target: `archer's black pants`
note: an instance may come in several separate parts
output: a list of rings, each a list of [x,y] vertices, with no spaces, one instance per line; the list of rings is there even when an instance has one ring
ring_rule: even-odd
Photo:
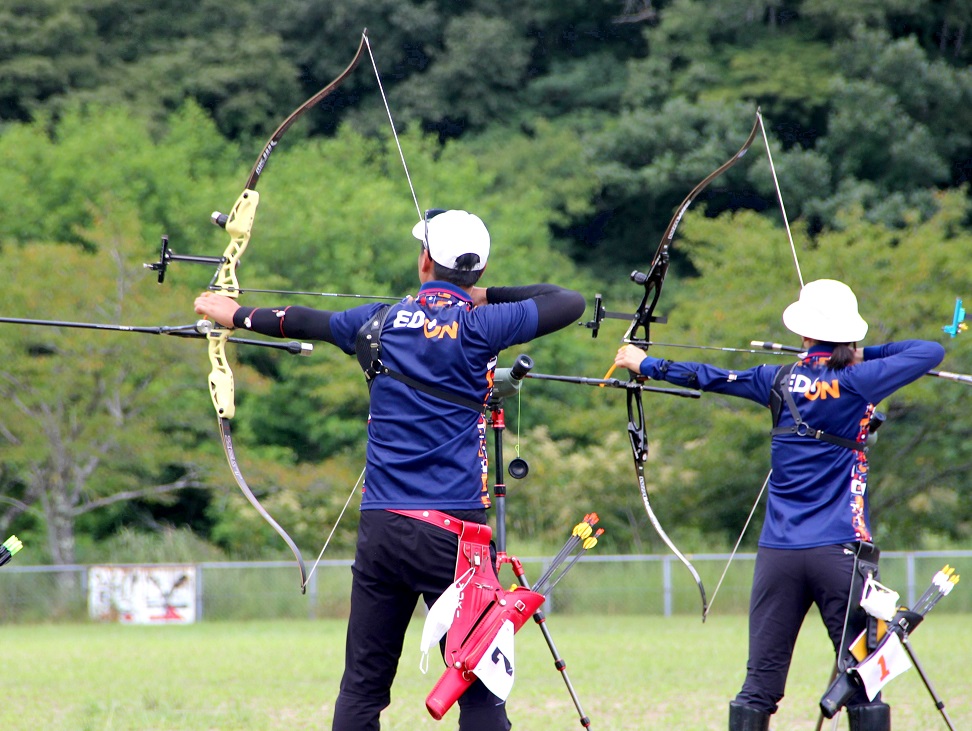
[[[365,510],[361,512],[355,560],[352,569],[351,609],[347,632],[345,666],[332,724],[333,731],[378,731],[380,712],[390,704],[390,692],[402,651],[404,636],[420,595],[429,607],[454,580],[458,540],[457,536],[433,525],[382,510]],[[460,731],[508,731],[511,727],[503,702],[489,691],[478,680],[458,699]],[[485,522],[485,511],[448,511],[459,519]],[[445,666],[432,662],[427,684],[430,691]],[[420,654],[417,644],[412,650],[414,672],[418,673]]]
[[[855,554],[841,544],[814,548],[786,550],[760,547],[757,552],[750,606],[749,637],[749,655],[746,678],[735,702],[772,714],[776,712],[782,697],[795,644],[802,624],[812,604],[817,606],[837,653],[843,638],[844,649],[866,628],[867,615],[859,606],[863,585],[860,571],[854,572]],[[862,689],[848,703],[848,707],[870,703]],[[821,684],[821,696],[827,688]],[[852,610],[847,614],[848,600]],[[872,702],[880,702],[880,694]],[[848,624],[844,630],[845,615]]]

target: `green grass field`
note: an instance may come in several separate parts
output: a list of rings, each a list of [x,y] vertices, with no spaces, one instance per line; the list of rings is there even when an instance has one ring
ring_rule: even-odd
[[[7,731],[137,731],[328,730],[342,668],[344,622],[339,620],[254,622],[215,622],[186,626],[154,627],[85,624],[0,626],[0,729]],[[712,616],[704,626],[696,617],[553,616],[548,625],[594,730],[725,730],[727,705],[743,679],[746,650],[746,619],[743,615]],[[517,731],[547,731],[582,727],[539,629],[531,622],[516,637],[517,680],[508,704]],[[958,729],[972,729],[972,629],[966,615],[933,614],[916,632],[911,642]],[[798,644],[785,698],[772,726],[775,731],[815,728],[817,703],[830,675],[832,656],[819,617],[810,615]],[[456,729],[455,708],[439,723],[427,716],[423,699],[439,674],[435,666],[425,677],[418,670],[420,619],[411,628],[390,707],[383,716],[383,730]],[[894,728],[913,731],[946,729],[917,673],[913,669],[890,683],[884,696],[893,707]]]

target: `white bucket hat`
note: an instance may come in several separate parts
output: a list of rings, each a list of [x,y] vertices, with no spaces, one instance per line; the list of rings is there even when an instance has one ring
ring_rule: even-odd
[[[433,261],[440,265],[449,269],[457,269],[457,259],[466,254],[472,254],[478,257],[478,262],[468,268],[473,271],[482,270],[486,265],[490,249],[490,236],[484,224],[480,218],[463,210],[452,210],[430,209],[423,220],[419,221],[412,229],[413,236],[424,243]]]
[[[859,316],[857,299],[852,290],[845,284],[835,280],[823,279],[808,283],[802,289],[798,300],[787,307],[782,316],[784,325],[791,331],[801,336],[820,341],[838,343],[855,343],[863,339],[867,332],[869,325]]]

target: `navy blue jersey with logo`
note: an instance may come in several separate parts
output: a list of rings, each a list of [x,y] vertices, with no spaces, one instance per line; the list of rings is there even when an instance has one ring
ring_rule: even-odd
[[[809,548],[858,540],[871,541],[867,486],[868,463],[866,453],[796,434],[779,434],[772,437],[769,497],[759,545],[771,548]],[[816,345],[793,370],[785,386],[792,393],[801,419],[815,429],[864,444],[875,404],[939,364],[945,355],[942,346],[934,342],[911,340],[864,348],[864,362],[842,369],[832,369],[826,364],[831,352],[829,346]],[[763,365],[740,371],[728,370],[701,363],[666,361],[648,356],[641,364],[641,373],[651,378],[707,391],[742,397],[768,407],[775,377],[781,366]],[[781,427],[793,425],[794,420],[785,404],[778,420]]]
[[[372,381],[365,484],[361,509],[415,509],[464,510],[488,508],[486,426],[482,412],[462,403],[486,404],[490,396],[497,357],[502,350],[565,327],[583,313],[585,302],[578,293],[548,284],[513,287],[492,287],[485,290],[489,304],[474,307],[469,295],[456,286],[438,281],[423,284],[415,298],[408,297],[389,308],[381,333],[381,362],[390,370],[437,391],[461,397],[457,404],[381,373]],[[337,313],[304,307],[262,308],[241,307],[234,315],[234,325],[273,336],[327,341],[354,355],[358,332],[384,305],[371,303]]]
[[[443,510],[488,507],[486,426],[483,414],[423,392],[385,376],[378,376],[372,385],[366,479],[361,509],[387,509],[432,508]],[[416,297],[391,306],[381,334],[381,360],[387,367],[435,388],[485,404],[490,395],[498,353],[508,347],[532,340],[537,330],[537,306],[530,300],[473,307],[466,293],[442,281],[424,284]],[[348,353],[354,353],[357,332],[381,306],[371,304],[334,314],[329,322],[335,344]]]

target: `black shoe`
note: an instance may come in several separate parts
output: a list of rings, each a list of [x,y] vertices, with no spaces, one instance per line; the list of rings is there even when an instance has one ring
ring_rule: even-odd
[[[770,714],[748,706],[730,702],[729,719],[729,731],[768,731],[769,727]],[[871,730],[862,728],[860,731],[869,731]]]
[[[850,726],[850,731],[890,731],[891,727],[890,716],[890,707],[882,702],[873,704],[850,707],[847,709]]]

